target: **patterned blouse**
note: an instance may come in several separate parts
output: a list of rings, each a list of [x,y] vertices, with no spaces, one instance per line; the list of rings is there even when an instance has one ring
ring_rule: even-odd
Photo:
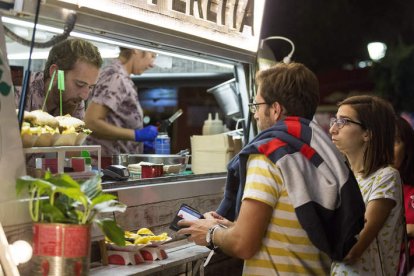
[[[121,127],[131,129],[143,128],[143,112],[139,102],[137,89],[126,71],[120,61],[116,59],[109,65],[102,69],[97,84],[92,92],[89,100],[97,104],[105,106],[110,110],[105,120],[109,123]],[[124,153],[143,153],[143,144],[138,142],[121,140],[107,140],[95,138],[92,134],[86,139],[86,144],[93,145],[101,145],[102,156],[110,157],[115,154]]]
[[[26,101],[25,110],[30,111],[42,109],[43,104],[45,100],[46,93],[44,81],[44,76],[43,72],[35,72],[31,74],[29,88],[26,97]],[[73,116],[83,120],[85,113],[85,104],[82,100],[72,115]],[[18,108],[21,95],[22,89],[21,87],[15,87],[15,96],[16,108]],[[59,109],[55,109],[57,110],[53,113],[50,114],[54,116],[59,116]],[[49,97],[53,96],[49,93]],[[45,111],[50,113],[50,111],[46,110]]]
[[[358,176],[356,177],[366,206],[372,200],[385,198],[390,199],[396,202],[387,219],[377,236],[374,240],[364,252],[359,260],[354,265],[347,265],[343,263],[333,263],[331,271],[331,275],[374,275],[395,276],[397,272],[401,246],[404,228],[402,222],[402,190],[400,177],[398,171],[390,167],[386,167],[377,171],[365,178]]]

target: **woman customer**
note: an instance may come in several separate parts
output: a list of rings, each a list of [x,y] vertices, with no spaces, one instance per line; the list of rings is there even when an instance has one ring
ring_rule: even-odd
[[[143,129],[143,112],[139,102],[137,89],[130,77],[131,74],[138,75],[153,67],[156,54],[151,52],[134,49],[120,48],[120,56],[102,70],[97,83],[92,92],[86,112],[85,119],[86,127],[92,130],[92,134],[87,140],[87,144],[97,144],[102,146],[102,156],[110,157],[113,155],[123,153],[143,153],[143,142],[152,142],[156,137],[158,133],[156,126],[148,126]]]
[[[366,206],[364,227],[360,233],[357,242],[351,249],[343,262],[332,262],[331,275],[396,275],[398,267],[401,243],[404,229],[402,219],[402,193],[400,177],[398,171],[392,167],[394,155],[395,123],[395,114],[391,105],[386,101],[378,97],[364,95],[350,97],[339,103],[336,118],[332,118],[330,124],[330,132],[333,142],[345,156],[358,182]]]
[[[410,242],[410,268],[412,268],[414,264],[414,192],[414,131],[410,124],[402,117],[398,117],[396,123],[396,137],[394,149],[395,154],[394,167],[399,170],[403,185],[404,201],[406,221],[406,229]]]

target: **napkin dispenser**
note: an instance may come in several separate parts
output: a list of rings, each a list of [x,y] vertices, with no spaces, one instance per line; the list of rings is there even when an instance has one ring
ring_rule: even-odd
[[[111,165],[104,169],[102,170],[103,174],[102,180],[105,181],[118,181],[127,180],[130,176],[128,169],[125,166],[121,165]]]

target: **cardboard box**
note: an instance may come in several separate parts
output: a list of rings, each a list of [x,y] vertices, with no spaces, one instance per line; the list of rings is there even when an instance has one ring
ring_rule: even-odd
[[[217,134],[215,135],[203,135],[199,136],[195,135],[191,137],[191,155],[192,161],[191,166],[194,174],[210,173],[219,172],[227,172],[227,165],[229,161],[234,155],[234,142],[232,137],[226,134]]]

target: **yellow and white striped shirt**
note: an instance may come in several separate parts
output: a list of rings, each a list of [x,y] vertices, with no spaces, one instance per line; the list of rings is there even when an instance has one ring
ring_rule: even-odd
[[[265,203],[273,208],[273,213],[266,234],[263,238],[261,248],[251,259],[245,261],[243,275],[328,275],[329,273],[331,262],[328,256],[313,245],[305,231],[300,224],[290,201],[285,184],[283,181],[283,172],[264,155],[258,154],[250,155],[247,165],[247,176],[243,199],[247,198],[259,201]]]

